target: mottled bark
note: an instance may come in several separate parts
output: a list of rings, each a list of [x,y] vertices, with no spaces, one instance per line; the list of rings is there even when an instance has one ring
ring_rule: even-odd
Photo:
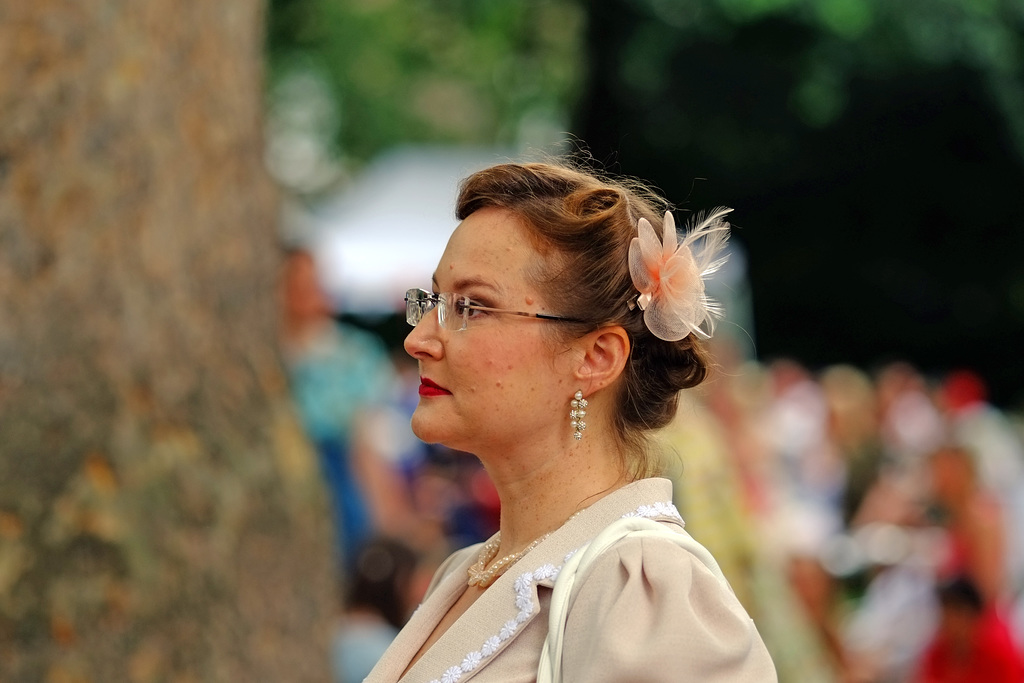
[[[287,406],[285,381],[275,348],[276,198],[261,161],[263,4],[255,0],[208,2],[201,0],[20,0],[0,6],[0,681],[327,681],[325,633],[333,598],[327,521],[316,466]]]

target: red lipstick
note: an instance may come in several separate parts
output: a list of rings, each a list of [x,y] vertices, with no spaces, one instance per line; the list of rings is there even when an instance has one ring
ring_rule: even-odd
[[[452,393],[425,377],[421,377],[421,384],[418,391],[420,396],[430,397],[435,396],[449,395]]]

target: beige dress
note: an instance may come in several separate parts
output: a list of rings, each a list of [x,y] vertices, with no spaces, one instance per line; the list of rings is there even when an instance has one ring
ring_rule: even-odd
[[[773,663],[753,623],[733,594],[699,560],[670,540],[626,538],[612,547],[577,580],[578,592],[569,607],[562,662],[563,681],[577,683],[699,681],[703,683],[776,682]],[[683,535],[683,524],[672,504],[672,485],[666,479],[647,479],[633,483],[601,499],[551,535],[491,586],[403,677],[402,672],[441,619],[466,588],[467,568],[476,560],[479,545],[456,552],[439,569],[422,604],[365,681],[371,683],[534,682],[541,650],[548,630],[548,607],[554,580],[566,557],[594,538],[604,527],[625,516],[646,516]]]

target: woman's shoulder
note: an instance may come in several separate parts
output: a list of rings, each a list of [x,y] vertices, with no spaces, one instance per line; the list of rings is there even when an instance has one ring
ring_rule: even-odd
[[[708,552],[677,524],[651,522],[634,524],[640,531],[623,535],[595,551],[577,578],[578,588],[566,621],[565,670],[579,675],[578,680],[678,680],[675,676],[692,677],[707,681],[775,681],[774,667],[756,628]]]
[[[588,566],[582,580],[613,581],[624,584],[636,581],[649,584],[653,580],[663,578],[665,590],[689,591],[695,574],[724,587],[728,585],[712,555],[684,529],[678,521],[625,518],[607,528],[593,540],[590,558],[584,558]]]

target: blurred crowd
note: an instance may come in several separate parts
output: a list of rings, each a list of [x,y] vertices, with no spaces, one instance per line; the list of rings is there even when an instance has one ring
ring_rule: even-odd
[[[681,398],[676,421],[658,437],[688,531],[714,553],[772,652],[782,682],[891,683],[1024,682],[1024,426],[989,403],[983,379],[965,370],[934,378],[901,361],[871,371],[840,365],[813,371],[790,359],[761,364],[743,360],[725,343],[715,350],[719,365],[714,378]],[[288,256],[282,281],[282,350],[288,366],[297,412],[318,454],[335,515],[340,601],[332,654],[337,682],[361,681],[423,595],[434,569],[453,549],[487,539],[498,528],[498,500],[490,481],[474,456],[420,443],[408,428],[419,385],[417,365],[400,350],[391,353],[371,332],[338,322],[319,287],[314,258],[298,250]]]
[[[919,681],[1024,681],[1020,654],[1024,641],[1024,437],[1021,423],[988,403],[983,379],[966,370],[930,378],[906,362],[893,362],[870,372],[841,364],[813,371],[790,359],[768,363],[732,362],[729,348],[719,348],[719,376],[683,399],[676,421],[664,436],[680,498],[677,503],[693,535],[713,551],[758,624],[772,652],[782,681],[838,681],[853,683]]]

